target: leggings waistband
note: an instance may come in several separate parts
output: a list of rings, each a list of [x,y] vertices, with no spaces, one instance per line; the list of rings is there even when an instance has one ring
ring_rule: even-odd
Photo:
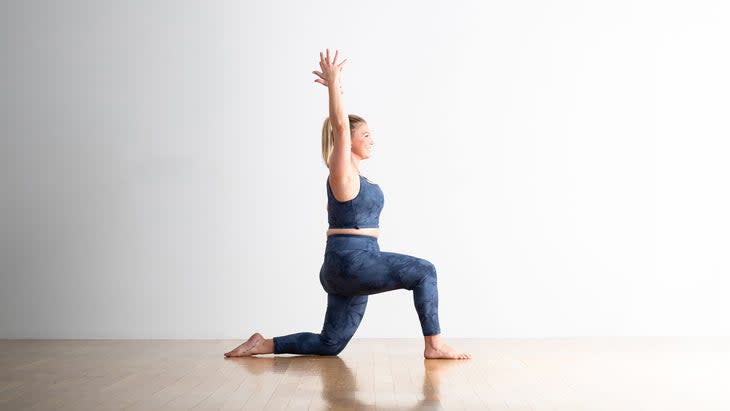
[[[376,251],[380,251],[378,242],[377,241],[377,237],[365,235],[349,234],[334,234],[327,237],[326,251],[359,250]]]

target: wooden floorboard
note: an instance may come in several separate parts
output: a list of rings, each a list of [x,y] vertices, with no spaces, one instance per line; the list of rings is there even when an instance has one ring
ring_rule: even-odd
[[[0,410],[315,410],[338,409],[365,410],[588,410],[658,410],[730,411],[730,337],[608,337],[604,338],[493,339],[448,339],[449,344],[474,356],[472,360],[423,360],[421,339],[354,339],[338,357],[267,355],[249,358],[224,358],[222,354],[241,343],[237,340],[0,340]]]

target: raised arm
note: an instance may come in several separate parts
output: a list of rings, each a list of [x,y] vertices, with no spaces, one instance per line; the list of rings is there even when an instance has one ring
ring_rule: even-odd
[[[314,81],[328,87],[329,103],[329,117],[334,137],[334,147],[329,163],[330,178],[334,185],[349,185],[357,174],[352,165],[351,158],[351,137],[349,119],[344,107],[341,86],[341,73],[343,65],[347,62],[347,58],[339,63],[337,61],[339,52],[337,49],[332,60],[329,49],[324,53],[320,52],[320,66],[322,71],[313,71],[319,78]]]

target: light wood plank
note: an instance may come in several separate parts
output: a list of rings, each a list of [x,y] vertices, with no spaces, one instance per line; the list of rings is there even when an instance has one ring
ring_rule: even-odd
[[[337,357],[263,355],[255,358],[222,358],[222,354],[241,341],[0,340],[0,410],[174,410],[350,409],[393,410],[405,409],[490,410],[673,410],[724,411],[729,410],[730,338],[639,337],[504,339],[451,339],[449,343],[474,355],[471,361],[423,360],[420,339],[356,339]]]

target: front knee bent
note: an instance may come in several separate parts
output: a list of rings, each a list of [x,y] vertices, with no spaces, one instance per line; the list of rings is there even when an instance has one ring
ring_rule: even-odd
[[[421,262],[423,265],[425,272],[426,276],[431,277],[435,279],[437,278],[437,271],[435,265],[429,261],[424,259]]]

